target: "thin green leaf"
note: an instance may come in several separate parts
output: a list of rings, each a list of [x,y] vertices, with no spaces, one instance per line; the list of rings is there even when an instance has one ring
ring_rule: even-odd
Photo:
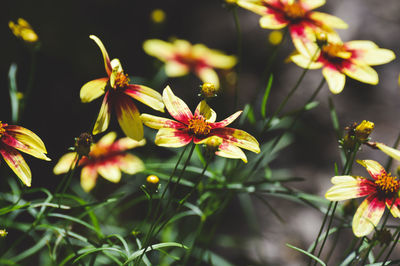
[[[273,74],[271,73],[269,77],[268,81],[264,94],[261,106],[261,114],[264,119],[266,118],[266,111],[267,103],[269,96],[273,81]]]
[[[29,201],[28,203],[27,203],[20,205],[11,205],[0,209],[0,215],[3,215],[16,210],[26,207],[30,205]]]
[[[127,258],[126,254],[122,251],[116,248],[110,247],[102,247],[98,248],[93,248],[87,249],[87,248],[79,250],[77,254],[84,253],[77,258],[72,262],[75,263],[88,255],[96,252],[103,251],[113,251],[118,253],[123,256],[121,257]],[[123,265],[124,264],[120,262],[119,265]]]
[[[153,251],[151,250],[158,249],[168,247],[180,247],[186,249],[188,249],[188,247],[180,243],[172,242],[164,242],[166,243],[161,243],[149,246],[146,250],[146,252]],[[124,265],[134,260],[141,255],[144,251],[144,249],[140,249],[132,254],[131,255],[124,263]]]
[[[286,246],[287,246],[304,254],[310,257],[319,263],[324,266],[326,266],[326,264],[320,259],[314,255],[304,250],[294,246],[287,243],[286,242]]]
[[[46,245],[51,238],[51,235],[49,234],[45,234],[44,237],[39,240],[35,245],[19,254],[16,256],[10,259],[16,263],[36,253]]]
[[[15,125],[18,121],[19,115],[19,107],[18,92],[16,78],[17,69],[17,65],[13,62],[10,66],[8,77],[9,77],[9,90],[11,102],[11,109],[12,121]]]
[[[58,213],[51,213],[47,215],[50,217],[56,217],[72,221],[80,224],[88,228],[89,229],[94,231],[94,232],[102,234],[102,233],[97,231],[99,230],[95,227],[82,220],[71,216]]]

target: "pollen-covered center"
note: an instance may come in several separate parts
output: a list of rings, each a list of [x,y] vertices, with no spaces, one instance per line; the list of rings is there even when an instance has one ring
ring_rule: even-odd
[[[124,72],[120,72],[116,74],[115,81],[115,87],[117,88],[121,88],[125,87],[129,84],[130,78],[129,80],[128,75],[123,73]]]
[[[291,19],[297,19],[304,18],[307,12],[299,3],[295,2],[293,4],[285,5],[283,9],[287,17]]]
[[[4,127],[8,126],[8,124],[4,123],[3,124],[1,120],[0,122],[0,138],[3,136],[6,131]]]
[[[392,193],[396,193],[399,191],[399,187],[400,185],[398,180],[397,177],[391,175],[390,173],[388,174],[385,173],[378,177],[378,178],[375,182],[379,190],[387,195],[394,194]]]
[[[322,48],[322,50],[327,56],[332,57],[343,57],[339,55],[341,54],[339,53],[343,53],[347,52],[343,45],[341,44],[337,44],[329,43],[331,44],[324,45]]]
[[[211,127],[208,123],[204,118],[203,116],[194,115],[193,118],[190,119],[188,124],[188,128],[192,133],[196,135],[205,136],[209,134],[211,129]]]

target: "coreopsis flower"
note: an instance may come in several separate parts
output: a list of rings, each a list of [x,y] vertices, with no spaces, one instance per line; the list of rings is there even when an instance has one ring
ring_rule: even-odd
[[[359,176],[352,176],[348,175],[340,176],[335,176],[330,181],[335,185],[326,192],[325,197],[329,200],[334,201],[345,200],[367,196],[367,197],[358,208],[353,218],[352,226],[354,234],[358,237],[361,237],[369,234],[379,222],[385,210],[385,205],[389,208],[392,215],[396,218],[400,216],[400,199],[398,198],[399,186],[398,178],[386,172],[384,168],[377,162],[372,160],[363,160],[357,162],[366,168],[372,178],[372,180]]]
[[[39,40],[38,36],[33,29],[29,23],[25,20],[21,18],[18,18],[17,23],[12,22],[14,21],[9,21],[9,27],[12,31],[15,36],[19,38],[28,43],[34,43],[38,41]]]
[[[102,42],[94,34],[89,37],[96,42],[102,53],[106,72],[108,76],[106,77],[90,81],[83,86],[80,91],[80,96],[82,103],[90,102],[104,94],[104,96],[100,111],[93,130],[94,135],[105,131],[108,127],[110,120],[111,109],[115,109],[118,121],[124,133],[129,137],[136,140],[143,140],[143,126],[140,117],[140,113],[131,98],[135,99],[145,104],[158,111],[164,112],[164,106],[160,94],[151,88],[141,85],[129,84],[129,78],[124,72],[119,59],[114,59],[110,61],[108,54]]]
[[[114,132],[110,132],[101,138],[97,143],[93,144],[89,153],[88,156],[82,156],[78,164],[78,166],[82,167],[81,174],[81,186],[87,193],[95,186],[98,175],[99,175],[111,182],[118,183],[121,178],[121,171],[132,175],[143,170],[144,168],[143,162],[137,157],[125,151],[145,144],[145,140],[137,141],[127,137],[115,141],[117,134]],[[60,174],[68,172],[75,164],[78,158],[78,154],[75,152],[71,152],[62,156],[56,165],[53,170],[54,174]]]
[[[361,40],[351,41],[343,43],[337,39],[334,42],[328,39],[316,52],[316,56],[313,57],[306,54],[296,53],[289,58],[299,66],[303,68],[314,69],[322,68],[322,73],[325,78],[332,93],[337,94],[341,92],[344,88],[346,75],[361,82],[375,85],[379,82],[378,73],[370,66],[385,64],[395,59],[395,55],[391,50],[379,48],[374,42]]]
[[[344,29],[349,26],[339,18],[325,13],[314,11],[312,10],[325,4],[325,0],[237,0],[236,3],[240,6],[262,16],[259,21],[262,28],[272,29],[276,30],[281,29],[287,26],[289,30],[292,40],[297,50],[302,53],[306,52],[312,54],[307,47],[311,36],[316,30],[325,32],[329,34],[336,34],[333,29]]]
[[[218,151],[217,155],[230,158],[239,158],[247,163],[247,158],[241,148],[247,149],[256,153],[260,152],[259,144],[255,138],[246,132],[241,130],[227,127],[230,124],[243,112],[241,111],[237,112],[225,119],[219,122],[215,122],[216,118],[216,114],[208,105],[205,100],[201,101],[193,114],[185,103],[179,98],[175,96],[168,85],[163,92],[163,99],[166,107],[171,116],[178,121],[146,114],[142,114],[141,119],[146,126],[159,130],[156,136],[155,143],[157,145],[167,147],[181,147],[186,145],[193,141],[196,144],[204,144],[208,143],[210,137],[216,136],[222,139],[218,146]]]
[[[156,39],[145,40],[143,44],[143,48],[146,53],[157,58],[165,63],[165,71],[168,77],[177,77],[186,75],[191,71],[197,75],[204,83],[212,83],[219,89],[219,79],[217,74],[213,68],[224,69],[230,69],[236,64],[237,60],[235,56],[228,56],[219,51],[210,49],[202,44],[195,44],[193,45],[187,41],[178,39],[171,43]]]
[[[9,125],[0,121],[0,153],[8,165],[26,186],[30,187],[32,175],[29,167],[22,156],[17,150],[21,151],[43,160],[50,161],[50,159],[46,155],[47,152],[44,144],[40,138],[33,132],[23,127],[14,125]]]

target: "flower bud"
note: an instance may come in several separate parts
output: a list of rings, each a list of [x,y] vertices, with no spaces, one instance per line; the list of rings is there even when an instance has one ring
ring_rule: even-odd
[[[209,98],[216,97],[218,92],[218,89],[214,84],[210,83],[204,83],[201,88],[201,91],[200,96],[204,97],[205,98]]]
[[[157,192],[159,187],[159,177],[155,175],[148,175],[146,179],[147,184],[146,187],[151,193]]]
[[[4,229],[0,229],[0,238],[3,238],[7,236],[8,232]]]
[[[38,41],[38,36],[33,29],[29,23],[25,20],[21,18],[19,18],[15,24],[13,21],[9,21],[9,27],[12,31],[15,36],[19,38],[28,43],[34,43]]]
[[[75,138],[75,151],[81,156],[88,156],[88,155],[90,151],[91,144],[93,143],[93,138],[91,134],[89,133],[83,132],[85,133],[81,133],[79,137]]]
[[[363,120],[361,124],[358,125],[355,129],[355,134],[357,139],[361,142],[365,142],[367,141],[369,136],[372,132],[374,128],[374,123],[369,121]]]

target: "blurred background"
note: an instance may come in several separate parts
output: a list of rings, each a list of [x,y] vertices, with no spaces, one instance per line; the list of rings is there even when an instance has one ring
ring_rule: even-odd
[[[99,111],[101,99],[85,104],[80,103],[79,94],[81,86],[88,81],[106,76],[99,47],[89,38],[90,33],[96,35],[103,41],[111,58],[119,58],[126,72],[139,84],[150,84],[162,63],[144,53],[142,46],[144,40],[152,38],[167,40],[174,38],[186,39],[192,43],[202,43],[210,48],[221,50],[228,54],[237,54],[237,36],[232,9],[221,0],[181,1],[176,0],[152,1],[85,1],[17,0],[4,2],[1,9],[0,24],[0,100],[0,121],[11,122],[11,109],[8,88],[8,73],[11,63],[17,64],[17,86],[22,91],[27,84],[32,57],[28,46],[13,35],[8,26],[9,20],[16,21],[20,16],[28,21],[39,36],[41,46],[36,58],[37,62],[33,83],[33,89],[20,124],[38,134],[45,142],[49,156],[54,160],[50,163],[24,156],[33,171],[33,187],[45,186],[53,189],[61,178],[52,174],[52,167],[74,142],[74,137],[88,130]],[[342,128],[365,119],[375,122],[375,129],[372,135],[373,140],[392,145],[400,131],[399,106],[400,99],[398,81],[400,69],[399,59],[385,65],[374,67],[380,78],[380,85],[372,86],[347,78],[344,91],[339,95],[331,95],[326,84],[318,97],[319,106],[303,116],[296,128],[294,143],[284,150],[270,166],[284,169],[292,176],[305,178],[303,182],[289,183],[291,187],[322,196],[330,185],[329,178],[334,175],[334,163],[340,161],[338,145],[329,114],[328,97],[334,102]],[[258,199],[252,199],[257,211],[257,222],[262,231],[261,235],[244,230],[246,221],[241,210],[236,208],[234,201],[226,214],[235,216],[235,221],[225,227],[222,233],[237,234],[241,244],[233,249],[220,250],[231,262],[240,265],[301,265],[305,260],[303,255],[286,247],[285,242],[306,248],[315,238],[323,216],[320,212],[307,206],[280,199],[266,197],[286,221],[281,223]],[[338,31],[343,40],[372,40],[381,47],[393,50],[396,55],[400,54],[398,35],[400,31],[400,2],[396,0],[386,0],[383,5],[379,0],[332,0],[318,10],[340,17],[349,24],[349,29]],[[239,90],[239,100],[238,109],[242,109],[245,103],[261,96],[267,81],[264,70],[275,47],[269,40],[271,31],[258,27],[259,16],[241,8],[237,8],[243,43],[242,58],[236,74]],[[292,63],[283,62],[294,49],[290,39],[286,38],[273,65],[274,81],[267,111],[272,113],[294,85],[303,70]],[[153,88],[161,93],[166,84],[194,110],[198,100],[198,88],[202,81],[192,74],[182,78],[169,79]],[[320,70],[313,70],[308,72],[302,84],[283,112],[301,107],[316,88],[322,76]],[[233,88],[226,79],[221,97],[215,100],[213,106],[221,120],[234,112]],[[373,159],[386,163],[386,157],[379,152],[364,147],[358,159]],[[158,23],[150,16],[156,8],[165,11],[165,19]],[[122,135],[113,115],[110,128]],[[154,113],[148,106],[137,103],[141,112]],[[362,168],[357,165],[354,170],[365,176]]]

